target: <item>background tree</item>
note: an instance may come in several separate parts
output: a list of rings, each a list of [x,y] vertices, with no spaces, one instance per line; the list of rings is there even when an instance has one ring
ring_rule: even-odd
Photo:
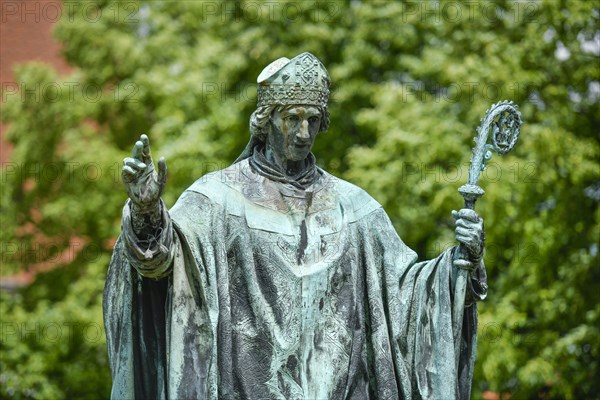
[[[514,399],[589,398],[599,395],[598,375],[600,308],[598,255],[600,183],[598,138],[600,85],[598,7],[592,2],[418,2],[414,3],[250,1],[232,2],[171,1],[123,2],[109,0],[66,4],[54,35],[62,42],[65,57],[77,72],[61,78],[43,64],[22,65],[16,76],[22,88],[39,88],[8,97],[3,114],[14,149],[11,162],[2,171],[2,211],[3,274],[24,270],[44,262],[52,262],[61,251],[74,254],[68,264],[38,276],[34,283],[14,293],[1,293],[2,337],[0,341],[0,396],[5,398],[108,397],[110,380],[104,340],[94,332],[101,327],[101,293],[126,194],[120,182],[120,163],[141,133],[149,133],[155,156],[165,156],[170,170],[164,199],[170,207],[185,188],[204,173],[230,165],[248,141],[248,119],[256,104],[255,80],[262,68],[276,58],[311,51],[323,61],[332,76],[331,129],[316,141],[315,152],[319,164],[329,171],[364,188],[384,206],[404,241],[426,259],[454,244],[451,211],[463,205],[457,189],[467,178],[469,151],[478,121],[492,103],[510,98],[520,105],[525,124],[514,154],[492,159],[480,182],[487,192],[476,208],[488,226],[486,260],[491,288],[489,298],[480,308],[480,339],[473,398],[480,398],[485,391],[510,394]],[[72,238],[80,238],[85,245],[74,250]]]

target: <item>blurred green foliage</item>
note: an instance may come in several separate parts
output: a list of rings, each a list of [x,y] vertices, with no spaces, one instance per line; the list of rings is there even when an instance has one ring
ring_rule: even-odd
[[[105,1],[69,3],[54,32],[75,72],[62,78],[45,65],[27,64],[15,71],[20,93],[4,92],[3,121],[9,124],[8,138],[15,147],[10,160],[2,169],[2,275],[32,270],[40,264],[57,262],[59,252],[75,255],[68,264],[42,274],[28,287],[1,296],[0,398],[93,398],[109,396],[110,382],[101,317],[101,293],[113,242],[119,232],[121,207],[127,197],[120,181],[120,164],[141,132],[149,134],[154,154],[167,157],[169,180],[164,199],[170,207],[186,187],[206,172],[224,167],[234,160],[248,141],[248,119],[256,104],[255,79],[263,67],[276,58],[310,51],[322,60],[332,76],[331,129],[319,138],[314,150],[321,167],[364,188],[384,206],[404,241],[426,259],[454,244],[451,210],[462,207],[457,188],[466,181],[470,148],[479,120],[492,103],[509,98],[520,105],[525,124],[514,152],[504,157],[494,156],[479,182],[487,192],[476,208],[486,221],[490,298],[480,306],[480,336],[473,399],[488,391],[510,395],[512,399],[580,399],[600,396],[599,368],[600,330],[599,210],[600,188],[598,129],[600,125],[598,47],[600,9],[593,1],[397,2],[278,1],[207,2],[197,1]],[[74,249],[71,238],[80,238],[82,246]]]

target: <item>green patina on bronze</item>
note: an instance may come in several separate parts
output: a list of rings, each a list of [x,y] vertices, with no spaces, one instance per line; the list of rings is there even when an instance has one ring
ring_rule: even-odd
[[[252,140],[240,158],[226,169],[203,176],[183,193],[170,211],[159,198],[166,179],[166,163],[162,158],[155,172],[146,136],[135,144],[133,157],[124,159],[123,176],[130,198],[123,211],[123,230],[112,257],[104,295],[104,313],[113,379],[112,398],[217,399],[469,399],[476,348],[477,302],[486,296],[487,286],[483,261],[483,221],[469,208],[454,214],[457,220],[456,236],[464,250],[457,246],[428,261],[418,262],[416,254],[399,238],[382,207],[363,190],[318,168],[310,150],[317,134],[328,126],[329,75],[317,58],[305,52],[291,60],[280,58],[259,75],[259,106],[251,119]],[[460,269],[464,260],[469,261],[469,269]]]

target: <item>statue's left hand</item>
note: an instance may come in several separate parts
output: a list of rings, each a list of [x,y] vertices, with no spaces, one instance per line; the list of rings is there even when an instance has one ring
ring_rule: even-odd
[[[474,210],[464,208],[459,211],[452,211],[452,215],[456,220],[456,227],[455,229],[457,241],[462,244],[467,251],[470,262],[478,263],[482,259],[484,250],[485,235],[483,221]]]

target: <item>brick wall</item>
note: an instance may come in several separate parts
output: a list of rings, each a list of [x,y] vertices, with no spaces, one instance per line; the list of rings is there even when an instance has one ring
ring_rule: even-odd
[[[68,73],[71,69],[60,54],[60,46],[52,37],[51,33],[53,25],[57,22],[62,12],[61,1],[53,0],[0,0],[0,79],[3,89],[7,85],[12,85],[14,81],[13,67],[17,64],[29,61],[38,61],[45,62],[53,66],[62,74]],[[0,162],[6,162],[10,153],[10,146],[4,139],[4,133],[7,127],[0,124]]]

